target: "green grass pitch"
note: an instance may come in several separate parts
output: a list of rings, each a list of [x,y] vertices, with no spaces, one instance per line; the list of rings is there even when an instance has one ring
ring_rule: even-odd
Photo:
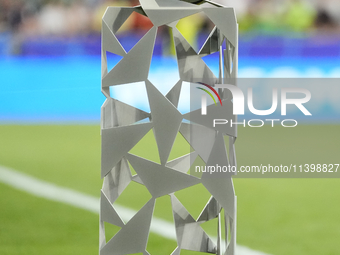
[[[339,240],[340,236],[340,179],[247,179],[235,178],[234,182],[238,203],[238,243],[257,250],[277,255],[285,255],[340,254]],[[0,165],[10,167],[46,181],[99,197],[102,181],[100,177],[100,126],[82,125],[1,125],[0,130]],[[35,197],[0,184],[0,254],[98,254],[98,215],[62,204]],[[255,165],[270,163],[274,165],[340,163],[340,150],[339,125],[300,125],[296,128],[268,127],[258,128],[240,127],[236,145],[238,165]],[[209,196],[201,186],[190,188],[186,196],[181,191],[177,195],[190,212],[196,217]],[[135,209],[140,208],[150,195],[138,184],[132,184],[116,202]],[[148,249],[152,255],[170,254],[176,245],[174,241],[150,234]],[[159,156],[153,150],[155,143],[150,132],[132,152],[157,161]],[[155,216],[172,221],[168,197],[156,201]],[[187,148],[179,137],[171,158],[181,155]],[[205,226],[209,234],[214,234],[214,225]],[[142,150],[144,144],[150,148],[149,152]],[[108,237],[117,230],[113,228],[109,230]]]

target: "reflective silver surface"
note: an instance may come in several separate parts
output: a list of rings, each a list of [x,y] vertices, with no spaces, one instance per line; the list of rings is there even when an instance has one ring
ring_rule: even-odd
[[[201,117],[200,109],[183,115],[178,109],[179,103],[184,94],[183,82],[202,82],[212,86],[223,82],[236,85],[238,53],[238,35],[237,24],[234,10],[209,1],[149,0],[140,0],[140,6],[132,7],[109,7],[103,17],[102,32],[102,92],[106,98],[102,108],[101,132],[102,136],[102,152],[101,175],[104,180],[101,195],[99,242],[99,251],[100,255],[150,254],[147,250],[149,232],[156,200],[164,196],[170,196],[178,247],[171,254],[178,255],[184,250],[223,255],[234,255],[236,242],[236,199],[231,174],[224,174],[213,177],[207,172],[198,177],[189,174],[189,170],[196,158],[209,165],[215,164],[236,166],[235,142],[237,134],[236,128],[220,127],[212,128],[209,124],[216,115],[237,121],[232,114],[232,96],[226,91],[219,91],[224,106],[208,105],[208,115]],[[172,32],[172,38],[176,51],[179,79],[164,97],[158,84],[150,83],[149,72],[157,31],[157,26],[167,25]],[[176,27],[178,20],[200,12],[204,14],[216,25],[201,48],[197,52]],[[117,38],[116,34],[124,22],[135,12],[148,17],[154,25],[131,50],[127,52]],[[148,192],[151,198],[128,222],[124,222],[113,204],[131,185],[136,185]],[[142,82],[145,87],[150,108],[149,113],[113,98],[110,94],[110,86],[128,86],[136,82]],[[196,220],[176,196],[177,192],[201,184],[211,195],[210,199],[204,203]],[[133,154],[132,151],[147,134],[155,137],[160,164]],[[220,52],[220,75],[216,77],[201,57]],[[188,152],[176,158],[170,158],[177,138],[182,136],[188,144]],[[201,224],[217,219],[216,232],[218,237],[216,245],[202,227]],[[123,57],[110,71],[107,66],[107,51]],[[105,240],[105,222],[121,229],[109,240]],[[221,231],[227,233],[223,243]],[[196,5],[204,2],[211,5],[207,6]],[[222,52],[222,43],[226,44],[226,49]]]

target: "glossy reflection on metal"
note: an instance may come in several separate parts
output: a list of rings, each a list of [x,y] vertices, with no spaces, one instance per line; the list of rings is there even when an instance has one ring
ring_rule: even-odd
[[[224,129],[212,128],[208,125],[215,116],[223,116],[227,119],[236,120],[232,113],[232,104],[229,93],[219,90],[224,106],[208,105],[209,114],[203,119],[199,110],[182,115],[178,108],[179,102],[183,93],[183,82],[201,82],[213,86],[218,83],[236,84],[238,60],[238,29],[234,10],[209,1],[193,0],[140,0],[140,6],[132,7],[109,7],[104,15],[102,23],[102,91],[106,98],[102,108],[101,128],[102,150],[101,175],[104,179],[101,194],[100,221],[100,255],[150,254],[147,250],[148,240],[155,204],[160,197],[170,196],[174,225],[177,237],[177,246],[171,254],[179,254],[184,250],[223,255],[234,255],[236,243],[236,199],[231,175],[222,175],[212,179],[207,172],[198,177],[188,174],[190,167],[197,158],[210,165],[216,164],[236,166],[235,143],[237,132],[235,128]],[[150,67],[158,27],[164,24],[170,28],[176,52],[179,80],[166,95],[162,94],[157,86],[148,80]],[[176,27],[178,20],[197,13],[202,13],[214,23],[215,27],[201,48],[196,52],[190,44]],[[154,25],[130,51],[126,52],[116,35],[117,31],[134,12],[146,16]],[[136,183],[148,192],[151,198],[128,222],[124,222],[115,207],[115,202],[132,183]],[[137,82],[144,83],[151,112],[149,113],[111,97],[110,86],[128,86]],[[175,192],[201,184],[212,195],[201,210],[196,220],[176,196]],[[157,146],[160,163],[135,155],[130,151],[152,130]],[[177,158],[169,160],[175,141],[180,136],[189,143],[190,152]],[[201,57],[220,52],[219,77],[215,76]],[[216,230],[218,238],[216,243],[204,230],[201,224],[218,219]],[[121,229],[110,240],[106,240],[104,221]],[[109,71],[107,65],[107,52],[121,56],[122,60]],[[226,44],[226,49],[222,51],[222,43]],[[222,242],[222,229],[226,236]]]

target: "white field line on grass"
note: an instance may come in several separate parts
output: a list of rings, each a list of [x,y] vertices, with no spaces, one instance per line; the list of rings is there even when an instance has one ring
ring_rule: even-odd
[[[0,166],[0,182],[4,183],[14,188],[42,198],[63,203],[98,214],[100,206],[99,198],[76,191],[71,189],[58,186],[52,183],[47,182],[6,167]],[[168,239],[176,240],[176,236],[173,224],[161,219],[153,217],[153,219],[150,230],[151,232]],[[115,205],[115,207],[121,216],[123,220],[127,221],[135,215],[136,211],[122,206]],[[267,255],[261,252],[252,250],[246,247],[238,245],[236,254],[239,255]]]

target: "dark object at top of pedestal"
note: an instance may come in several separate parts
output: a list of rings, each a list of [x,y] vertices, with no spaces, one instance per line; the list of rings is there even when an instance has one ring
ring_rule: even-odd
[[[190,5],[199,5],[204,3],[208,3],[214,6],[218,7],[222,7],[223,6],[210,0],[140,0],[141,5],[143,6],[143,4],[153,5],[155,4],[162,8],[167,7],[190,7]]]
[[[204,0],[180,0],[183,1],[194,4],[201,4],[205,2]]]

